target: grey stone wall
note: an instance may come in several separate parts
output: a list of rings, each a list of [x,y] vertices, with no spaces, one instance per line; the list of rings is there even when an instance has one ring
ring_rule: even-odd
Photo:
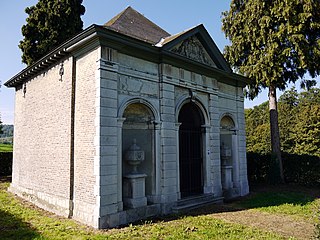
[[[68,215],[69,201],[69,175],[70,171],[69,166],[70,159],[71,93],[71,73],[72,63],[71,59],[64,59],[64,74],[61,80],[59,74],[60,62],[51,68],[26,82],[25,93],[24,92],[24,86],[16,89],[15,104],[15,120],[13,174],[12,183],[10,189],[14,192],[31,200],[46,209],[50,209],[54,206],[53,211],[63,215]]]
[[[76,57],[76,65],[75,69],[76,73],[75,99],[74,146],[74,218],[91,225],[94,223],[94,213],[96,202],[96,196],[94,192],[96,183],[96,179],[94,173],[94,158],[97,150],[95,144],[97,132],[96,131],[99,124],[96,120],[97,113],[96,104],[96,96],[97,88],[96,83],[97,61],[100,57],[100,51],[98,48],[86,54]]]
[[[234,120],[237,130],[238,161],[239,185],[236,194],[244,195],[248,193],[248,185],[246,173],[245,128],[242,89],[220,82],[216,79],[167,64],[157,64],[122,54],[104,47],[99,47],[74,58],[76,75],[75,94],[74,137],[74,187],[73,218],[97,228],[112,227],[159,213],[165,214],[170,212],[180,198],[179,191],[179,131],[178,114],[184,103],[194,101],[202,112],[204,119],[203,130],[204,168],[204,192],[219,198],[223,193],[221,179],[220,140],[220,119],[226,114]],[[22,88],[16,90],[16,108],[14,158],[12,191],[33,201],[44,208],[66,216],[69,212],[70,179],[71,117],[72,58],[64,60],[64,74],[61,81],[59,74],[59,63],[26,83],[26,94]],[[144,104],[155,115],[150,119],[151,145],[149,155],[153,157],[152,162],[155,167],[148,165],[149,172],[147,188],[149,205],[136,209],[124,209],[122,196],[123,166],[123,150],[122,130],[124,119],[123,114],[127,106],[132,103]]]

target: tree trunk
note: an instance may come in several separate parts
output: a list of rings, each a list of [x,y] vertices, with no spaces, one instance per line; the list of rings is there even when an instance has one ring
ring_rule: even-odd
[[[284,181],[283,170],[281,154],[280,141],[280,137],[278,121],[277,99],[276,96],[276,87],[272,85],[270,85],[269,90],[269,106],[270,122],[271,142],[272,153],[275,158],[276,156],[276,159],[279,165],[279,169],[280,179],[283,184]]]

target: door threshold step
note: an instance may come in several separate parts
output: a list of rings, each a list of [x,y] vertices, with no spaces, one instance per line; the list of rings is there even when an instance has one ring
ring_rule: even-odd
[[[213,204],[217,204],[222,203],[224,198],[222,197],[214,197],[214,195],[212,194],[204,194],[202,195],[194,196],[186,198],[179,200],[178,201],[176,206],[172,208],[173,213],[182,213],[208,205]]]

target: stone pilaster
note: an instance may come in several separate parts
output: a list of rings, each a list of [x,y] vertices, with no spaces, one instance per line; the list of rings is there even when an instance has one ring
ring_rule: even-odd
[[[160,96],[160,107],[162,127],[161,134],[161,157],[162,161],[161,174],[161,193],[162,197],[161,202],[166,203],[175,202],[177,199],[177,151],[179,151],[177,148],[177,143],[175,125],[176,120],[175,117],[174,92],[174,86],[167,83],[161,83]],[[170,210],[163,209],[164,213]]]
[[[116,63],[101,59],[97,61],[96,88],[96,119],[95,123],[96,129],[96,136],[95,143],[96,147],[95,160],[95,169],[96,183],[95,190],[96,200],[95,219],[99,222],[96,224],[100,227],[106,223],[101,222],[101,217],[115,213],[122,209],[122,201],[119,197],[119,190],[120,192],[118,173],[119,173],[118,158],[118,118],[117,120],[118,96],[118,66]]]
[[[237,90],[237,105],[238,127],[238,146],[239,168],[239,174],[240,194],[241,196],[245,195],[249,193],[249,189],[247,175],[247,169],[246,148],[246,141],[245,124],[244,103],[243,93],[243,89],[239,87]]]
[[[210,161],[211,167],[211,179],[213,187],[213,193],[217,196],[222,196],[221,173],[220,150],[220,119],[219,110],[218,93],[213,93],[215,94],[210,94],[209,103],[209,109],[210,119],[211,131],[209,135],[210,154],[211,162]]]

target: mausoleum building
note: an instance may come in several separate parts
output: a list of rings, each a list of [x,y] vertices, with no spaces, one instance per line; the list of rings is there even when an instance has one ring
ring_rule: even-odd
[[[9,190],[45,209],[74,219],[97,228],[107,228],[129,223],[144,218],[176,212],[189,208],[248,194],[243,88],[248,84],[248,79],[233,72],[202,24],[172,36],[133,9],[129,7],[104,25],[92,25],[7,81],[6,86],[15,88],[15,121],[12,183]]]

